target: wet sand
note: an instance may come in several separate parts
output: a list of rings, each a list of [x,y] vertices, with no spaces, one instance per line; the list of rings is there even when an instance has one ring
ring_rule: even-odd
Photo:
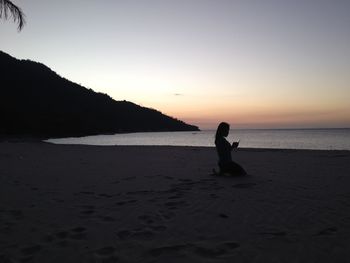
[[[350,151],[329,151],[240,149],[233,154],[235,160],[243,166],[250,175],[238,178],[212,176],[212,169],[216,167],[217,156],[214,148],[183,147],[95,146],[56,145],[37,142],[4,142],[0,142],[0,262],[89,262],[295,262],[348,262],[350,255]]]

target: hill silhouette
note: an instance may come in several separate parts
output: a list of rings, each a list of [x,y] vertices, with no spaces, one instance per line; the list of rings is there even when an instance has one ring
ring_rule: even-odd
[[[77,136],[100,134],[108,134],[124,132],[167,131],[194,131],[199,130],[197,126],[190,125],[171,117],[167,116],[156,110],[139,106],[127,101],[116,101],[107,95],[93,91],[70,81],[60,76],[43,64],[27,60],[18,60],[0,50],[0,70],[1,74],[0,91],[0,113],[1,119],[0,134],[5,135],[45,137],[54,137]]]

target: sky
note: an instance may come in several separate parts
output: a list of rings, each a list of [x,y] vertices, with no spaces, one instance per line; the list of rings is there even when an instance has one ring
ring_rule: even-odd
[[[321,128],[350,127],[350,0],[138,0],[64,0],[58,1],[36,0],[12,0],[15,4],[21,7],[26,16],[26,24],[22,31],[17,32],[17,25],[10,20],[0,19],[0,50],[20,59],[28,59],[44,63],[60,75],[95,91],[106,93],[116,100],[127,100],[143,106],[156,109],[166,114],[198,126],[202,129],[215,129],[221,120],[230,123],[232,128]]]

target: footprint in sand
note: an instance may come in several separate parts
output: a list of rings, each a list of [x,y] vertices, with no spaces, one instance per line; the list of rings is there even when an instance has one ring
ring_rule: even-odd
[[[25,247],[21,249],[20,250],[21,257],[20,262],[33,262],[35,255],[41,251],[42,250],[42,246],[38,245],[32,245],[34,246]],[[14,262],[12,261],[7,261],[10,262]],[[1,260],[0,262],[2,262]]]
[[[65,231],[61,231],[55,234],[55,236],[59,239],[64,239],[68,238],[69,234],[69,232]]]
[[[329,227],[327,228],[326,228],[320,231],[315,235],[317,236],[328,236],[336,233],[339,230],[335,227]]]
[[[70,246],[70,242],[67,240],[62,240],[58,242],[57,241],[57,246],[62,248],[66,248]]]
[[[151,229],[157,232],[162,232],[167,230],[167,227],[162,225],[157,225],[153,226],[149,226]]]
[[[168,227],[161,225],[152,225],[145,227],[141,227],[131,230],[122,230],[116,233],[119,238],[119,239],[124,240],[128,239],[145,240],[153,238],[157,233],[165,231]]]
[[[151,203],[155,203],[160,199],[158,198],[150,198],[152,199],[148,199],[147,202]]]
[[[152,190],[142,190],[138,191],[131,191],[126,193],[126,195],[149,195],[154,193],[154,191]]]
[[[183,251],[188,249],[191,248],[192,245],[191,244],[181,245],[165,246],[154,248],[148,251],[148,254],[152,256],[153,257],[158,257],[162,255],[163,254],[178,254]]]
[[[159,213],[161,217],[165,220],[169,220],[173,219],[176,215],[175,213],[168,211],[160,210]]]
[[[276,237],[282,237],[287,235],[287,233],[283,231],[279,231],[273,232],[274,231],[270,232],[262,232],[259,234],[264,235]]]
[[[211,258],[220,256],[224,255],[227,251],[226,249],[222,248],[214,248],[200,247],[196,247],[194,251],[194,253],[200,256],[207,258]]]
[[[210,194],[210,196],[212,199],[216,199],[220,197],[216,194],[212,194],[214,193]]]
[[[84,215],[88,216],[93,214],[96,212],[93,210],[84,210],[80,212],[83,216]]]
[[[9,210],[8,212],[10,216],[11,217],[15,220],[17,221],[18,220],[22,220],[24,218],[24,214],[23,214],[22,210]]]
[[[170,199],[169,200],[179,199],[183,197],[181,194],[178,194],[171,196],[166,199]]]
[[[156,221],[157,219],[149,215],[142,215],[137,218],[142,221],[142,222],[146,224],[150,224],[154,223],[155,219]]]
[[[116,202],[115,205],[119,206],[123,206],[123,205],[127,204],[127,201],[118,201],[120,202]]]
[[[160,225],[156,224],[163,221],[163,220],[162,216],[156,214],[154,215],[142,215],[137,218],[145,225],[152,230],[156,231],[157,232],[162,232],[166,230],[167,228],[166,226],[162,225]]]
[[[89,191],[81,191],[76,194],[79,195],[79,194],[82,195],[89,195],[90,196],[95,195],[95,192]]]
[[[103,193],[97,195],[100,197],[111,198],[114,196],[109,194]]]
[[[99,249],[98,248],[95,252],[96,255],[101,256],[108,256],[112,255],[115,251],[115,248],[111,246],[106,246],[108,247],[103,247]]]
[[[132,232],[131,231],[131,236],[130,236],[131,238],[140,239],[150,239],[154,237],[155,235],[155,233],[153,231],[149,230],[145,230],[139,229],[141,230],[136,230]]]
[[[230,217],[229,216],[223,213],[221,213],[220,212],[219,217],[226,219]]]
[[[49,234],[47,235],[42,239],[44,243],[50,243],[54,241],[55,239],[56,238],[52,235]]]
[[[174,184],[170,186],[172,187],[171,191],[178,192],[191,191],[195,185],[197,183],[193,182],[187,182],[189,183],[184,183]]]
[[[66,231],[60,231],[56,233],[52,234],[49,234],[44,237],[43,240],[46,243],[51,243],[58,239],[58,245],[64,246],[68,244],[68,240],[78,241],[85,240],[86,240],[87,236],[87,229],[83,227],[79,226]]]
[[[8,233],[12,233],[13,229],[13,226],[15,226],[15,223],[11,222],[5,222],[1,224],[3,225],[0,229],[1,233],[7,234]]]
[[[40,245],[32,245],[34,246],[25,247],[21,249],[20,250],[21,255],[24,256],[31,256],[37,253],[42,250],[42,246]]]
[[[87,236],[87,232],[86,234],[87,229],[83,227],[76,227],[72,229],[71,230],[69,236],[69,238],[75,240],[79,241],[82,240],[86,240]]]
[[[185,252],[186,253],[191,252],[199,256],[207,259],[210,258],[215,258],[220,257],[229,256],[232,251],[241,246],[235,242],[224,242],[224,243],[217,245],[212,246],[211,244],[194,244],[190,243],[182,245],[165,246],[154,248],[148,251],[148,254],[154,257],[159,257],[164,254],[171,255],[180,255]]]
[[[127,230],[122,230],[118,232],[117,231],[117,236],[121,239],[123,240],[127,238],[132,234],[131,231]]]
[[[95,206],[93,205],[82,205],[84,206],[79,206],[84,209],[80,211],[81,216],[79,217],[84,218],[89,217],[95,213]]]
[[[116,221],[114,220],[116,219],[110,216],[99,216],[99,218],[104,222],[108,222],[106,223],[112,222]]]
[[[135,202],[139,201],[135,199],[131,199],[129,200],[119,201],[114,204],[118,206],[123,206],[127,204],[137,203]]]
[[[134,176],[131,176],[131,177],[122,178],[123,181],[127,181],[134,180],[138,177]]]
[[[102,259],[102,262],[119,262],[119,258],[114,254],[116,254],[116,250],[114,247],[110,246],[106,246],[98,249],[94,252],[95,257]]]
[[[14,180],[12,181],[13,185],[19,186],[20,185],[21,185],[20,181],[16,180]]]
[[[82,227],[76,227],[70,230],[73,232],[76,233],[81,233],[86,231],[86,228]]]
[[[212,246],[211,244],[206,244],[196,245],[193,252],[199,256],[206,258],[213,258],[229,256],[231,252],[241,246],[238,243],[229,241],[231,242],[225,242],[221,244]]]
[[[66,202],[62,199],[56,198],[52,198],[51,200],[58,203],[63,203]]]
[[[236,184],[231,187],[238,188],[250,188],[256,185],[256,183],[239,183],[241,184]]]
[[[17,221],[23,220],[24,216],[23,212],[20,210],[1,210],[0,225],[0,231],[3,233],[11,233],[18,222]]]
[[[186,206],[189,205],[185,202],[187,201],[172,201],[170,202],[166,202],[164,205],[170,209],[174,210],[177,209],[182,206]]]
[[[182,178],[178,179],[178,181],[183,182],[187,182],[185,183],[192,182],[190,183],[195,182],[191,179],[180,179]]]

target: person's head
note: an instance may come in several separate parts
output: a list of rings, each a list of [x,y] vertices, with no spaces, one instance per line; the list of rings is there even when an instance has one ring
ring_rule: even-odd
[[[225,122],[221,122],[218,127],[216,133],[216,139],[218,139],[220,137],[227,137],[229,133],[230,127],[230,125],[229,124]]]

